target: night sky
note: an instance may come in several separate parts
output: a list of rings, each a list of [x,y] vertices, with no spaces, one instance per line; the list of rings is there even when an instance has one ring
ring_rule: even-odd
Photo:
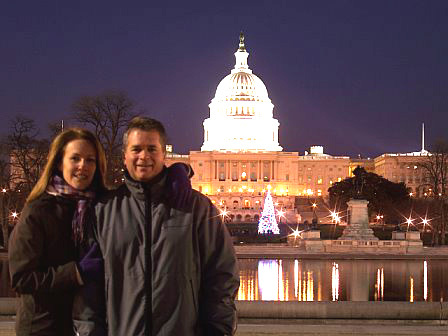
[[[240,30],[245,33],[249,67],[264,81],[274,106],[274,115],[280,122],[279,138],[284,150],[304,152],[311,145],[322,145],[328,154],[372,157],[387,152],[408,152],[421,150],[421,123],[425,121],[427,145],[441,138],[448,139],[448,1],[427,0],[349,1],[179,1],[18,1],[6,1],[0,7],[0,134],[7,134],[11,117],[22,115],[35,119],[45,136],[47,123],[63,119],[69,124],[72,101],[83,95],[95,95],[109,89],[125,90],[137,103],[137,110],[162,121],[166,126],[175,152],[186,153],[190,150],[200,150],[203,140],[203,120],[209,116],[208,106],[220,81],[233,68]]]

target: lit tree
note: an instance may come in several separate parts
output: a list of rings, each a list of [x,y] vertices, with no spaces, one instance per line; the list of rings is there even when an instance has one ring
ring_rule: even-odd
[[[266,196],[262,213],[259,221],[258,228],[258,234],[271,233],[278,234],[280,233],[275,216],[275,211],[274,206],[271,195],[268,189]]]

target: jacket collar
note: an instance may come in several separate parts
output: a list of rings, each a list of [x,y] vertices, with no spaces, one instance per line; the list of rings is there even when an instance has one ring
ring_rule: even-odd
[[[164,201],[166,199],[165,190],[164,186],[165,186],[167,172],[165,166],[161,173],[154,177],[151,181],[147,182],[142,182],[134,180],[129,174],[126,168],[124,174],[125,183],[130,192],[137,198],[143,200],[149,197],[151,201],[160,202]]]

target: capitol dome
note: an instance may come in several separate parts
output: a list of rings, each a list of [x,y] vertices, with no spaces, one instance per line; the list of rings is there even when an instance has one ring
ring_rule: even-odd
[[[216,91],[214,101],[244,100],[251,101],[270,101],[266,87],[260,78],[253,74],[240,71],[242,72],[232,73],[226,76],[219,84]]]
[[[204,121],[204,143],[200,150],[205,151],[281,151],[278,141],[278,130],[279,124],[277,120],[273,118],[273,110],[274,106],[269,98],[267,89],[263,81],[252,72],[247,63],[249,53],[246,51],[243,34],[241,33],[239,47],[235,54],[236,61],[234,69],[219,83],[214,97],[209,105],[210,111],[210,117]]]

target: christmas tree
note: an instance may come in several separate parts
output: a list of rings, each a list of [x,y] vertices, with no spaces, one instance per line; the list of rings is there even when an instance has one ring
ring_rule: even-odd
[[[262,213],[259,221],[258,228],[258,233],[261,234],[269,233],[278,234],[280,233],[275,216],[275,211],[274,206],[271,195],[268,189],[266,196]]]

